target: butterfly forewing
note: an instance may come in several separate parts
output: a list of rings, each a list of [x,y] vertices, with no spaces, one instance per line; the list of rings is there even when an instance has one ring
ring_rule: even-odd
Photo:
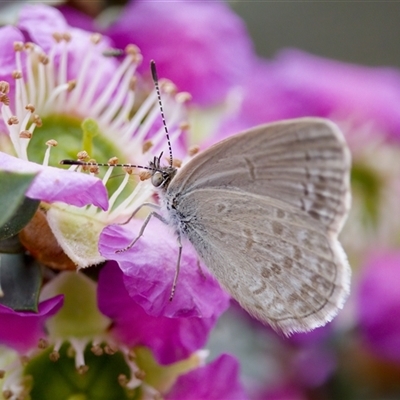
[[[349,177],[350,155],[341,133],[336,125],[326,120],[315,118],[303,118],[264,125],[225,139],[200,154],[182,169],[168,190],[172,193],[185,192],[198,188],[211,187],[226,187],[279,199],[306,212],[332,231],[338,233],[342,226],[350,204]]]

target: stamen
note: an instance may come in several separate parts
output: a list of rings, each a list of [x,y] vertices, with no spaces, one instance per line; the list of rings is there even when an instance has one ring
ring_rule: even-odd
[[[71,338],[70,341],[71,345],[73,348],[75,352],[75,366],[79,373],[83,373],[87,371],[88,368],[85,363],[84,356],[84,351],[86,347],[87,343],[88,342],[84,339]]]
[[[63,38],[61,33],[55,32],[52,35],[53,39],[58,43],[60,43],[61,42]]]
[[[187,131],[189,130],[191,126],[190,126],[189,122],[185,121],[184,121],[179,124],[179,129],[182,131]]]
[[[45,152],[44,161],[43,159],[43,164],[44,166],[48,166],[49,165],[50,153],[51,148],[57,146],[58,144],[56,140],[52,139],[46,142],[47,148]]]

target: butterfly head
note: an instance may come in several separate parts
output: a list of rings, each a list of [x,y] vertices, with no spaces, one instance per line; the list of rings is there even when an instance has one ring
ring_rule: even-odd
[[[163,153],[161,153],[159,157],[154,157],[153,161],[150,162],[149,165],[151,172],[151,181],[154,187],[166,190],[169,184],[176,174],[177,168],[171,165],[167,166],[161,166],[161,158]]]

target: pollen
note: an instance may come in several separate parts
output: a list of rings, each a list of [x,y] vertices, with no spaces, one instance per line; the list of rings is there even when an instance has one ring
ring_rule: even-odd
[[[37,127],[41,127],[43,124],[41,119],[39,115],[37,114],[36,113],[33,117],[33,123],[35,123]]]
[[[41,349],[46,349],[49,345],[49,344],[48,340],[44,339],[45,338],[40,338],[38,344],[38,348]]]
[[[55,362],[59,360],[60,358],[60,353],[58,351],[54,350],[49,354],[49,357],[50,361]]]
[[[131,167],[123,167],[123,169],[127,174],[131,175],[133,172],[133,168]]]
[[[173,166],[177,168],[180,168],[182,164],[182,161],[178,159],[175,158],[173,161]]]
[[[68,82],[68,86],[67,91],[70,92],[75,88],[77,83],[76,80],[72,80]]]
[[[189,131],[191,126],[190,126],[189,122],[185,121],[182,121],[179,125],[180,130],[185,131]]]
[[[60,43],[61,42],[63,38],[61,33],[55,32],[52,35],[53,39],[58,43]]]
[[[0,81],[0,93],[4,93],[5,94],[9,93],[9,91],[10,87],[8,82],[4,81]]]

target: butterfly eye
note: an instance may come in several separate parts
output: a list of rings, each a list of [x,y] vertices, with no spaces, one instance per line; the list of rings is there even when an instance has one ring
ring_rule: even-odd
[[[154,173],[151,179],[153,186],[158,187],[161,185],[164,179],[163,175],[162,173],[157,171],[157,172]]]

